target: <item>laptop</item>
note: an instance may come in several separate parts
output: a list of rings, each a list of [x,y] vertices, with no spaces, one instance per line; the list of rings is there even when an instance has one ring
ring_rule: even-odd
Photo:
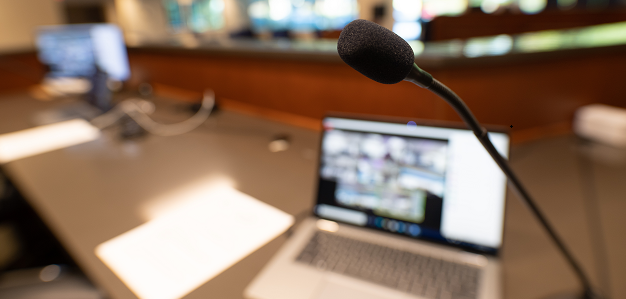
[[[317,176],[318,185],[313,215],[303,221],[284,245],[246,289],[244,295],[251,299],[318,299],[352,298],[369,299],[416,298],[440,299],[457,298],[491,299],[501,297],[501,279],[498,252],[502,244],[506,190],[506,178],[470,130],[458,126],[363,119],[340,116],[332,116],[324,118]],[[489,133],[489,137],[500,154],[507,158],[509,146],[509,135],[502,130]]]

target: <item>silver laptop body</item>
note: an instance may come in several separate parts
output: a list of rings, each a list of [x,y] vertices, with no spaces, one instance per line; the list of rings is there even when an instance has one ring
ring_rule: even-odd
[[[323,120],[324,130],[319,158],[317,199],[313,215],[302,222],[287,242],[245,290],[245,297],[252,299],[276,299],[359,298],[363,299],[410,298],[471,298],[484,299],[501,298],[501,274],[497,254],[502,242],[506,187],[506,178],[469,130],[456,127],[334,117],[328,117]],[[490,133],[490,138],[503,157],[508,155],[509,139],[507,133]]]

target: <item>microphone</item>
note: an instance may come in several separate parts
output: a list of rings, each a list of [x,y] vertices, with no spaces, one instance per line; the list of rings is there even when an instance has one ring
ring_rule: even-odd
[[[381,26],[369,21],[359,19],[348,24],[343,30],[340,35],[337,48],[340,56],[344,62],[367,77],[380,83],[387,84],[395,84],[405,79],[409,73],[414,63],[414,52],[407,42],[393,32]]]
[[[432,76],[419,68],[414,62],[414,52],[408,43],[401,37],[384,27],[372,22],[358,18],[345,26],[340,35],[337,47],[339,55],[344,62],[368,78],[383,84],[394,84],[405,80],[410,81],[424,88],[430,87],[433,82]]]
[[[365,20],[359,19],[353,21],[344,27],[339,38],[337,48],[339,55],[345,63],[372,80],[385,84],[394,84],[405,80],[432,91],[451,105],[471,130],[506,176],[509,183],[521,199],[536,217],[547,232],[576,274],[583,287],[582,298],[601,298],[598,294],[594,292],[589,279],[564,243],[554,230],[510,167],[506,159],[499,154],[489,139],[487,130],[480,124],[459,96],[446,86],[418,67],[414,62],[414,52],[408,43],[395,33],[375,23]]]

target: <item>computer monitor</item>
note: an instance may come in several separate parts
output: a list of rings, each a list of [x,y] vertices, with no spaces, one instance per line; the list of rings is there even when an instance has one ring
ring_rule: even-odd
[[[358,18],[358,2],[355,0],[329,0],[325,1],[305,0],[269,1],[261,1],[248,1],[247,11],[251,27],[254,32],[272,31],[276,32],[284,30],[299,32],[305,32],[333,30],[340,30],[351,21]]]
[[[122,81],[127,80],[131,74],[122,33],[117,26],[110,24],[81,24],[77,25],[45,26],[38,29],[36,42],[39,52],[39,60],[50,68],[47,78],[84,78],[90,81],[91,86],[85,100],[103,112],[111,109],[111,92],[108,87],[109,80]]]
[[[117,26],[110,24],[82,24],[77,25],[46,26],[39,29],[37,33],[36,42],[39,54],[39,60],[50,68],[49,77],[91,77],[99,70],[105,73],[111,79],[119,81],[127,80],[131,74],[122,33]]]

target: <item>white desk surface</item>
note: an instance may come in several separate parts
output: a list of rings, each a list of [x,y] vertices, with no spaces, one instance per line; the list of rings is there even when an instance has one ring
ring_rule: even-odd
[[[89,277],[113,298],[136,298],[133,294],[94,254],[95,246],[147,221],[146,208],[160,195],[202,178],[225,177],[233,181],[237,189],[293,215],[306,211],[313,205],[319,133],[223,110],[199,128],[187,134],[171,137],[150,136],[136,141],[121,142],[114,130],[107,130],[100,140],[8,163],[2,167]],[[511,164],[555,227],[594,278],[598,282],[590,241],[575,140],[570,135],[512,147]],[[504,246],[503,253],[505,298],[537,298],[578,287],[575,277],[530,213],[514,195],[510,195],[507,204]],[[626,163],[594,161],[592,165],[600,206],[611,272],[612,298],[626,298],[626,285],[619,283],[626,280],[626,217],[621,217],[626,208]],[[287,237],[281,236],[191,293],[184,298],[242,298],[243,289],[284,242]],[[35,126],[31,120],[34,113],[57,106],[60,102],[39,102],[24,94],[0,97],[0,134]],[[170,102],[158,102],[157,111],[170,111],[156,116],[168,122],[187,118],[185,113],[173,113],[179,106]],[[290,134],[292,145],[286,152],[271,153],[267,146],[271,138],[280,134]]]

